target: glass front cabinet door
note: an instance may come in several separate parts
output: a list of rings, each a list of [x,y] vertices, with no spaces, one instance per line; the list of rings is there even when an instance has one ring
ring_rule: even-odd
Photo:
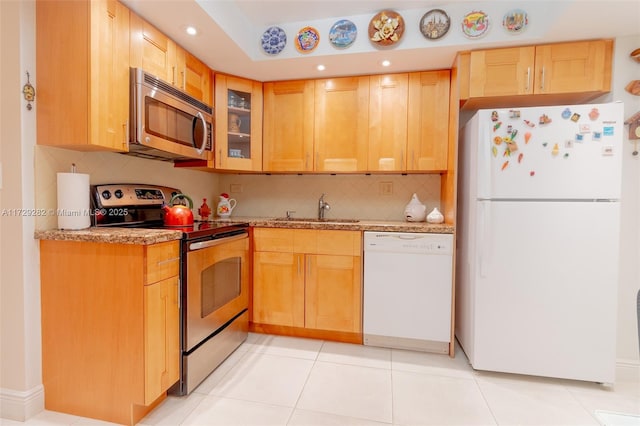
[[[216,131],[215,168],[225,170],[262,171],[262,112],[263,106],[262,83],[222,74],[216,74],[215,79],[216,109],[215,113],[216,121],[215,125]]]

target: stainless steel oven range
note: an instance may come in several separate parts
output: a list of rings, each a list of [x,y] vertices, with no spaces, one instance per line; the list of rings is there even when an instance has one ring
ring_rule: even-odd
[[[247,338],[248,330],[249,233],[247,223],[227,221],[195,222],[193,226],[166,228],[182,230],[180,265],[180,289],[181,369],[180,380],[169,391],[175,394],[186,395],[196,387],[229,355]],[[92,207],[95,214],[92,221],[95,226],[150,228],[164,228],[161,206],[181,191],[174,188],[142,184],[104,184],[91,186]]]

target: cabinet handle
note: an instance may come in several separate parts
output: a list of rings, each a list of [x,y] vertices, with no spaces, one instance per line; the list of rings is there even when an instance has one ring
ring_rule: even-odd
[[[221,149],[219,149],[218,159],[219,161],[219,167],[221,167],[221,163],[222,157]]]
[[[541,77],[540,90],[543,91],[544,91],[545,79],[545,67],[542,67],[541,73]]]
[[[172,66],[172,85],[175,85],[175,79],[176,81],[175,74],[175,66]]]
[[[319,155],[317,151],[315,154],[315,171],[319,171],[318,164]]]
[[[309,155],[308,151],[305,155],[305,164],[304,168],[306,172],[308,169]]]
[[[528,94],[530,87],[530,78],[531,68],[529,67],[527,68],[526,83],[525,92],[527,92]]]
[[[178,278],[176,287],[177,291],[177,302],[178,310],[180,310],[181,306],[181,301],[180,292],[181,282],[179,278]]]
[[[182,79],[182,89],[186,91],[186,75],[184,71],[181,71]]]
[[[171,258],[160,261],[157,262],[157,266],[161,266],[161,265],[169,263],[176,262],[180,260],[180,257],[174,257],[176,258]]]
[[[127,119],[125,123],[123,123],[123,127],[124,135],[122,143],[125,148],[127,147],[128,139],[128,121]]]

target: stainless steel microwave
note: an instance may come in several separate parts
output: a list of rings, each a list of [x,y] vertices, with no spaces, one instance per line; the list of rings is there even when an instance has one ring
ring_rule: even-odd
[[[131,68],[131,86],[129,154],[143,157],[170,161],[199,159],[207,160],[212,149],[212,120],[213,108],[170,84],[138,68]]]

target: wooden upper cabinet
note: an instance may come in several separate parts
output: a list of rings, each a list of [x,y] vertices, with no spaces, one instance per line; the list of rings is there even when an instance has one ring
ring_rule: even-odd
[[[202,101],[208,105],[213,105],[213,73],[209,67],[190,53],[179,48],[183,54],[178,56],[179,60],[178,62],[179,76],[181,80],[180,87],[192,96]],[[181,62],[181,57],[185,58]]]
[[[177,44],[152,25],[134,13],[131,13],[131,58],[132,66],[142,68],[147,72],[165,81],[177,86],[178,81],[177,71],[176,54]]]
[[[311,80],[299,80],[297,81],[267,82],[263,84],[264,104],[263,143],[263,171],[274,172],[304,172],[313,170],[314,122],[314,97],[315,83]]]
[[[470,74],[469,97],[497,96],[532,94],[534,86],[533,82],[535,53],[535,46],[475,51],[471,52],[470,59]]]
[[[409,73],[408,123],[407,160],[407,171],[446,171],[448,167],[449,135],[449,106],[450,74],[449,70]]]
[[[545,45],[536,47],[535,64],[535,93],[544,94],[582,92],[605,92],[610,90],[611,79],[612,41],[608,40],[591,41]]]
[[[368,171],[404,171],[406,167],[407,132],[408,115],[408,91],[409,79],[408,74],[375,75],[370,77],[369,126]]]
[[[315,126],[314,131],[315,153],[314,162],[316,171],[329,172],[351,172],[366,171],[367,167],[369,94],[369,76],[316,80],[315,85]]]
[[[175,86],[209,105],[213,104],[212,72],[204,63],[178,45],[171,39],[152,25],[133,13],[131,13],[131,62],[133,67],[139,67],[151,74]]]
[[[462,84],[461,99],[473,101],[464,107],[474,108],[510,106],[514,101],[513,96],[523,96],[517,100],[523,106],[567,102],[586,102],[610,91],[612,66],[612,40],[595,40],[591,41],[571,42],[545,45],[475,51],[461,53],[458,57],[463,58],[469,55],[468,68],[461,70],[460,79],[468,79],[468,84]],[[548,95],[544,97],[528,96],[530,95]],[[539,98],[542,102],[535,101]]]
[[[127,126],[129,115],[129,10],[119,2],[112,0],[99,0],[90,2],[64,1],[37,1],[36,6],[36,57],[38,98],[36,103],[38,144],[56,146],[82,150],[100,150],[127,151]],[[69,121],[69,117],[73,117],[73,126]]]
[[[262,171],[262,134],[263,96],[262,83],[255,81],[222,74],[215,74],[215,117],[216,121],[215,132],[215,168],[227,170]]]

